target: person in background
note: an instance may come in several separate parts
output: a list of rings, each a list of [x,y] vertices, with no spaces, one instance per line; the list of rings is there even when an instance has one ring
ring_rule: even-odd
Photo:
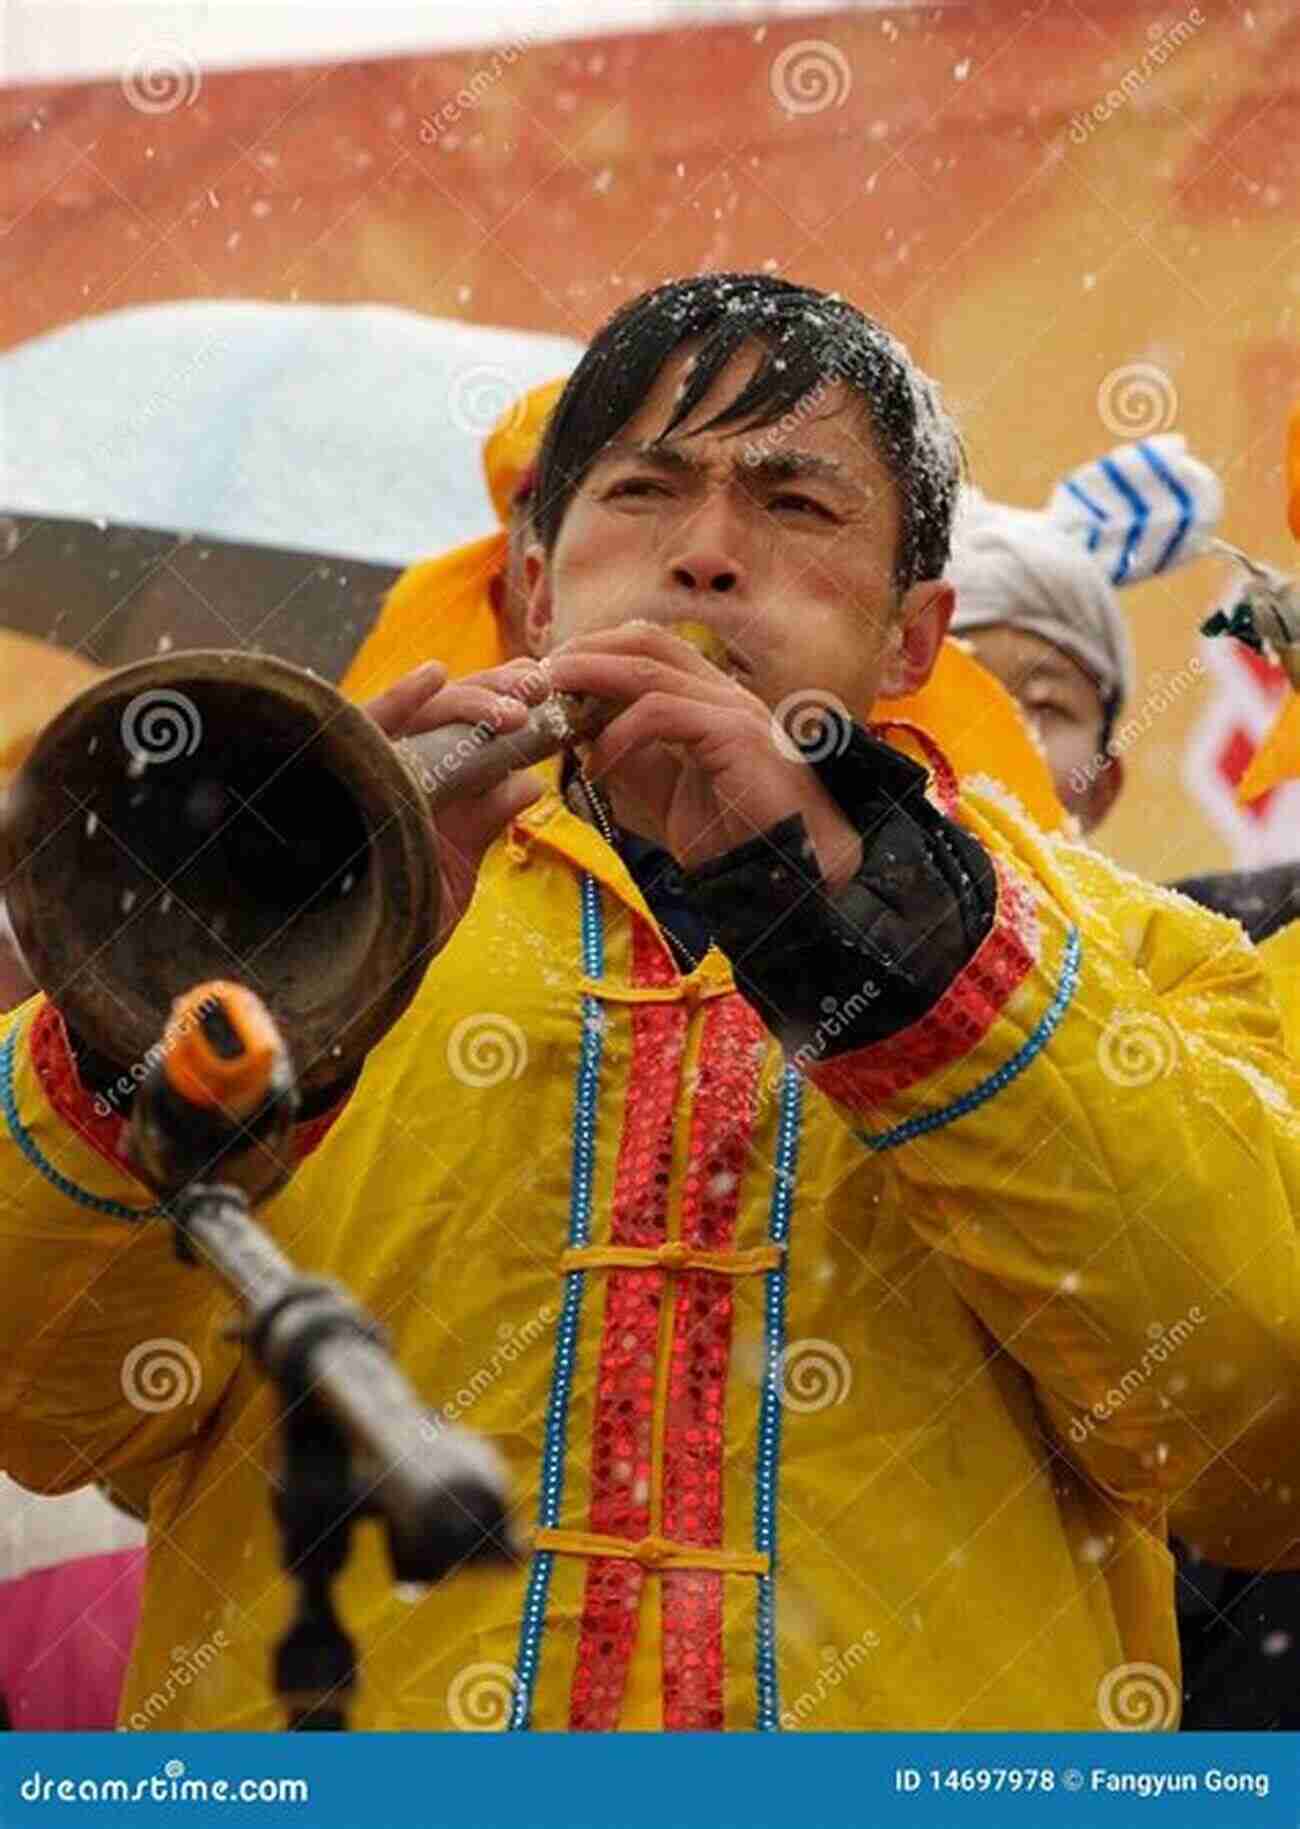
[[[947,575],[957,596],[950,630],[1011,693],[1039,738],[1060,800],[1087,834],[1099,827],[1123,789],[1124,763],[1109,747],[1116,720],[1134,685],[1135,663],[1126,621],[1115,590],[1078,540],[1041,513],[993,502],[971,491],[958,516]]]
[[[524,556],[533,538],[531,519],[535,458],[548,415],[565,384],[562,379],[532,389],[510,405],[484,443],[483,462],[487,486],[501,526],[495,533],[409,567],[391,588],[376,623],[350,663],[339,686],[346,696],[361,701],[380,693],[428,659],[438,658],[453,679],[525,654],[522,624],[525,605]]]
[[[0,1474],[0,1725],[19,1730],[83,1731],[112,1729],[139,1614],[144,1575],[145,1527],[92,1486],[60,1498],[36,1496]],[[24,1002],[37,991],[0,899],[0,1014]]]
[[[1087,834],[1099,826],[1125,787],[1123,758],[1109,750],[1112,733],[1133,687],[1133,647],[1117,593],[1083,545],[1044,514],[973,498],[959,517],[948,574],[957,598],[951,629],[1008,688],[1039,738],[1061,799]],[[1259,1730],[1300,1727],[1300,1575],[1230,1569],[1201,1560],[1187,1545],[1175,1544],[1179,1571],[1177,1601],[1184,1670],[1185,1728]],[[1197,903],[1238,920],[1255,942],[1270,942],[1265,953],[1293,1051],[1300,1054],[1300,925],[1287,929],[1300,911],[1300,862],[1186,879],[1173,885]]]
[[[0,1474],[0,1724],[17,1730],[112,1730],[139,1613],[143,1571],[145,1529],[92,1487],[58,1499],[36,1496]],[[70,695],[100,674],[76,656],[4,631],[0,646],[13,647],[20,670],[10,676],[17,690],[0,705],[0,777],[20,763],[41,725]],[[4,900],[0,897],[0,1015],[26,1002],[37,990],[12,927]]]
[[[115,1726],[124,1677],[138,1625],[145,1570],[145,1526],[92,1486],[62,1497],[40,1497],[0,1475],[0,1702],[12,1728],[21,1731],[111,1731]]]

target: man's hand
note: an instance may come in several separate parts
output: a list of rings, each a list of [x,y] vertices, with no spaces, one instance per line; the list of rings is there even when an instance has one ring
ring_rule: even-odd
[[[662,845],[689,871],[748,842],[794,814],[802,816],[826,884],[834,892],[849,882],[862,863],[861,837],[822,786],[814,769],[777,743],[772,711],[759,699],[667,630],[645,622],[634,623],[582,637],[555,649],[546,666],[555,688],[625,702],[628,708],[616,716],[588,751],[587,772],[612,794],[619,820]]]
[[[528,708],[547,695],[546,677],[535,660],[521,659],[447,685],[446,668],[435,662],[424,665],[363,707],[389,738],[410,737],[455,723],[488,724],[503,732],[517,731],[527,720]],[[540,797],[543,788],[531,772],[524,769],[486,793],[470,794],[443,804],[435,814],[441,890],[436,950],[441,951],[470,904],[482,859],[493,842],[515,817]]]

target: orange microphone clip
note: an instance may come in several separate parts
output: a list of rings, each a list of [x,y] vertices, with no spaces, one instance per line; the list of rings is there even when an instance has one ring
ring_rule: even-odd
[[[237,1119],[246,1117],[261,1107],[271,1094],[285,1046],[266,1008],[254,994],[236,983],[210,981],[196,986],[175,1001],[161,1042],[162,1073],[176,1095],[191,1105]]]

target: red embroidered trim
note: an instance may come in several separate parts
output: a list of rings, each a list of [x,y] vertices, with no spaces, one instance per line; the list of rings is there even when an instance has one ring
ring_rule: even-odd
[[[724,1727],[723,1574],[714,1571],[667,1570],[661,1578],[663,1639],[664,1727],[672,1731],[721,1731]]]
[[[593,1431],[591,1531],[637,1539],[649,1534],[657,1347],[665,1277],[660,1270],[628,1270],[609,1272]],[[649,1246],[665,1243],[671,1176],[673,1125],[687,1025],[687,1010],[681,1003],[634,1006],[629,1088],[615,1181],[610,1243]],[[598,1558],[588,1566],[569,1724],[574,1731],[616,1728],[636,1634],[637,1609],[644,1572],[637,1563]],[[675,967],[652,928],[634,917],[632,981],[636,987],[671,982]]]
[[[127,1118],[113,1109],[107,1095],[95,1095],[81,1084],[64,1021],[56,1006],[46,999],[33,1018],[28,1043],[31,1061],[44,1095],[56,1115],[117,1170],[135,1175],[125,1154]],[[296,1162],[301,1162],[317,1148],[347,1106],[347,1096],[327,1112],[295,1128],[291,1141]]]
[[[869,734],[883,741],[887,741],[886,732],[895,731],[906,732],[922,751],[931,770],[935,800],[941,812],[950,817],[955,813],[959,800],[959,784],[957,775],[945,754],[927,731],[905,720],[889,720],[869,725]]]
[[[680,1278],[674,1315],[665,1439],[663,1534],[672,1541],[708,1547],[722,1547],[726,1390],[733,1331],[733,1280],[715,1273],[696,1271]],[[721,1250],[733,1245],[741,1182],[751,1143],[759,1078],[768,1047],[762,1023],[749,1005],[735,995],[711,1004],[705,1019],[683,1207],[683,1240],[694,1247]],[[662,1585],[664,1726],[671,1730],[717,1730],[723,1728],[723,1575],[710,1571],[669,1571]]]
[[[110,1108],[104,1113],[95,1107],[108,1101],[97,1097],[81,1084],[63,1018],[55,1005],[46,999],[40,1006],[30,1027],[28,1046],[31,1062],[45,1097],[58,1118],[71,1127],[81,1139],[119,1171],[131,1172],[124,1155],[126,1120]]]
[[[576,1731],[614,1731],[618,1725],[630,1662],[634,1648],[645,1571],[636,1561],[599,1557],[588,1562],[580,1627],[580,1644],[570,1704],[570,1728]]]
[[[973,958],[928,1013],[906,1029],[881,1042],[807,1069],[810,1079],[832,1100],[856,1110],[879,1106],[970,1053],[983,1040],[1009,998],[1037,962],[1041,946],[1041,933],[1033,891],[1000,860],[994,860],[997,880],[997,908],[993,926]]]

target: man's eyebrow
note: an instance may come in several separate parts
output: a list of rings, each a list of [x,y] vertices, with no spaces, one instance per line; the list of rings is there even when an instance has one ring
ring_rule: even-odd
[[[596,456],[592,466],[623,460],[635,460],[647,463],[663,470],[678,473],[696,473],[703,469],[703,465],[679,445],[647,440],[614,439],[604,446]]]
[[[862,487],[838,460],[810,452],[797,449],[765,453],[755,461],[743,464],[746,472],[757,480],[771,482],[805,478],[818,478],[855,489]]]
[[[755,459],[747,458],[743,451],[735,459],[733,470],[747,480],[768,483],[803,478],[817,478],[860,492],[862,487],[838,460],[798,449],[763,453]],[[707,467],[679,444],[646,440],[614,440],[604,446],[595,463],[637,460],[676,474],[698,474]]]

